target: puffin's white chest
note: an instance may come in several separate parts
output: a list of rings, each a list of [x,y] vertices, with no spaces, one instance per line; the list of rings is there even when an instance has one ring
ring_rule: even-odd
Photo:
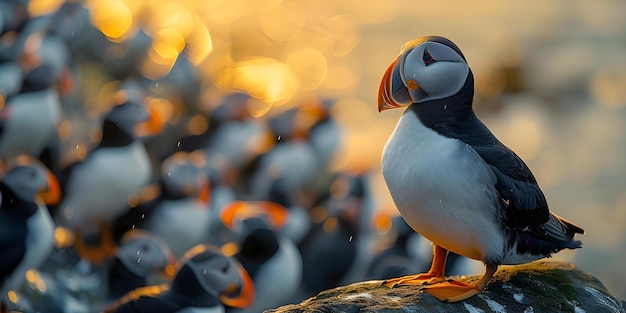
[[[11,116],[6,126],[5,134],[0,142],[0,152],[4,158],[9,158],[14,157],[20,154],[26,154],[38,156],[44,148],[56,134],[56,126],[59,121],[61,109],[57,93],[54,89],[50,88],[42,91],[24,93],[14,97],[11,101]]]
[[[144,147],[141,143],[137,142],[128,146],[117,148],[106,148],[97,150],[85,163],[79,165],[72,174],[71,180],[68,186],[68,196],[61,206],[67,226],[74,229],[80,226],[90,227],[98,224],[102,221],[110,221],[124,212],[128,207],[128,195],[139,192],[149,181],[151,174],[151,162]]]
[[[302,276],[302,258],[296,245],[290,239],[284,238],[280,238],[280,248],[273,257],[266,261],[256,274],[254,281],[256,295],[255,301],[252,307],[241,311],[241,313],[252,313],[259,312],[279,306],[289,300],[298,289]]]
[[[180,200],[170,201],[166,200],[156,207],[150,219],[147,227],[153,232],[159,235],[166,243],[177,257],[181,257],[187,250],[198,244],[208,241],[211,222],[211,214],[208,205],[204,205],[194,198],[189,198]]]
[[[409,225],[423,236],[446,249],[473,259],[483,260],[487,257],[498,257],[503,253],[504,243],[496,206],[497,194],[494,187],[496,179],[486,164],[474,150],[461,141],[443,136],[424,126],[413,112],[406,112],[401,118],[383,150],[382,169],[384,178],[397,208]]]

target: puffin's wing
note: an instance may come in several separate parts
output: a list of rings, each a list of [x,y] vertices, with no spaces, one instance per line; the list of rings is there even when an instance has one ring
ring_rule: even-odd
[[[2,254],[0,258],[0,286],[7,277],[8,277],[19,264],[26,252],[26,248],[24,240],[26,236],[26,224],[18,221],[12,221],[13,219],[7,216],[0,215],[0,219],[4,219],[3,223],[0,230],[0,250]],[[8,222],[5,225],[4,222]]]
[[[514,229],[530,227],[537,227],[545,224],[549,220],[550,212],[544,195],[530,170],[522,160],[512,151],[501,143],[495,145],[481,146],[472,146],[489,166],[495,175],[497,180],[495,187],[502,198],[504,203],[506,220],[506,226]]]

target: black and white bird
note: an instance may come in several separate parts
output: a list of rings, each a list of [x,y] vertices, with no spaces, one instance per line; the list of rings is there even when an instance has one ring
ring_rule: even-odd
[[[113,221],[129,209],[129,200],[135,196],[149,183],[152,176],[152,164],[145,146],[134,134],[134,126],[150,119],[149,113],[143,105],[134,101],[127,101],[114,107],[105,116],[102,128],[102,140],[87,156],[85,160],[72,166],[67,170],[62,184],[63,192],[63,199],[54,217],[60,225],[77,232],[77,249],[82,256],[91,261],[101,261],[107,256],[111,256],[114,251],[111,228]],[[101,243],[92,249],[82,240],[91,237],[99,238]]]
[[[36,268],[44,262],[52,250],[54,242],[54,223],[43,201],[52,198],[44,193],[51,191],[58,190],[58,183],[48,170],[39,164],[15,165],[2,179],[0,183],[0,190],[2,197],[2,203],[0,207],[0,248],[2,252],[0,259],[0,302],[8,302],[6,298],[10,291],[16,292],[26,281],[25,274],[29,269]]]
[[[253,304],[255,296],[254,286],[248,274],[236,260],[226,256],[216,247],[208,245],[198,245],[188,251],[180,261],[175,277],[171,283],[136,289],[128,293],[118,301],[103,312],[127,312],[161,312],[165,313],[188,312],[224,312],[224,305],[235,307],[247,307]]]
[[[295,295],[302,278],[302,258],[295,244],[288,238],[280,234],[278,230],[284,226],[288,218],[288,210],[282,206],[268,201],[249,202],[235,201],[223,208],[220,219],[235,233],[236,254],[233,255],[242,265],[250,275],[254,283],[256,294],[254,305],[244,310],[228,310],[229,312],[248,313],[261,312],[265,310],[283,305],[291,300]]]
[[[583,233],[583,229],[549,211],[547,202],[531,171],[516,154],[500,142],[478,118],[472,108],[474,88],[473,74],[460,49],[451,41],[443,37],[431,36],[415,39],[406,43],[398,56],[384,73],[378,95],[378,111],[400,107],[407,107],[382,152],[382,172],[394,202],[402,216],[413,229],[434,243],[434,258],[430,269],[427,273],[384,281],[385,286],[427,284],[425,292],[451,302],[460,301],[481,293],[500,264],[520,264],[547,257],[563,249],[581,248],[581,242],[573,239],[575,234]],[[476,284],[469,284],[445,279],[444,268],[448,250],[486,264],[486,272]]]
[[[135,229],[127,232],[123,237],[120,246],[116,251],[114,260],[109,272],[108,289],[108,297],[115,300],[132,290],[149,285],[148,280],[154,275],[162,274],[163,277],[173,276],[176,259],[165,242],[164,243],[160,237],[147,231]]]
[[[209,241],[210,228],[213,215],[210,209],[210,200],[211,190],[208,177],[205,172],[201,170],[200,164],[194,164],[194,155],[181,151],[169,157],[162,163],[160,178],[161,194],[149,213],[146,213],[146,221],[143,227],[158,235],[170,248],[176,257],[180,257],[192,247]]]

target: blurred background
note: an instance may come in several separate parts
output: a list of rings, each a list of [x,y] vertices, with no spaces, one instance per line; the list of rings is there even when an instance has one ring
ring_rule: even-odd
[[[63,153],[60,163],[64,165],[83,158],[99,139],[96,129],[97,117],[108,110],[111,104],[106,100],[127,76],[141,77],[152,95],[147,104],[161,113],[162,120],[169,125],[187,124],[187,135],[200,135],[210,127],[210,115],[235,91],[249,95],[244,104],[246,114],[259,121],[269,121],[289,111],[325,101],[328,113],[339,127],[340,144],[332,153],[326,171],[366,175],[376,212],[397,214],[379,171],[381,150],[402,111],[393,110],[378,114],[376,107],[379,80],[404,43],[418,36],[439,35],[451,39],[463,50],[476,79],[475,111],[499,139],[516,152],[532,169],[553,211],[584,227],[583,250],[561,252],[553,258],[570,261],[601,280],[616,297],[626,299],[626,272],[623,264],[626,256],[626,98],[626,3],[620,0],[531,2],[486,0],[477,2],[388,0],[330,0],[308,1],[280,0],[206,0],[190,1],[85,0],[79,3],[90,14],[79,17],[70,9],[55,23],[72,31],[62,34],[71,52],[67,62],[73,62],[77,95],[64,103],[64,117],[58,128]],[[24,3],[28,17],[57,13],[65,1],[53,0],[10,1]],[[85,26],[69,26],[85,18],[96,32]]]

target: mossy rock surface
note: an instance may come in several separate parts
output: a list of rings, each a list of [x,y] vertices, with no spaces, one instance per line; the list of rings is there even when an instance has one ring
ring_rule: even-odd
[[[324,291],[298,304],[288,305],[265,312],[278,313],[340,313],[378,312],[382,313],[401,312],[405,313],[418,312],[468,312],[472,313],[489,312],[501,313],[508,312],[573,312],[577,313],[590,312],[626,312],[621,301],[614,299],[599,280],[568,263],[543,261],[539,261],[523,265],[500,267],[483,293],[460,303],[444,303],[428,294],[421,292],[419,286],[403,286],[391,289],[380,285],[382,281],[373,281],[361,282]],[[465,282],[476,282],[481,276],[456,277]]]

